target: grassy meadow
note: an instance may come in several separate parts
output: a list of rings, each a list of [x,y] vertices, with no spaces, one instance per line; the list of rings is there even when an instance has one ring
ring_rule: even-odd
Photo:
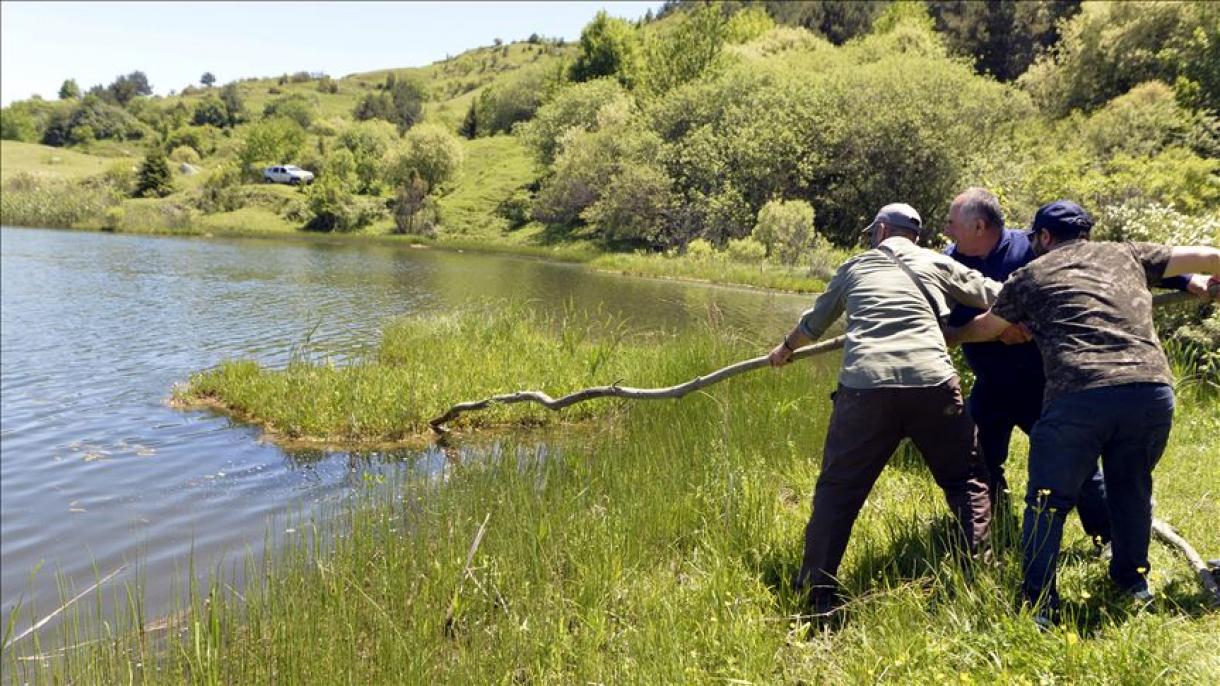
[[[740,376],[679,401],[588,403],[556,415],[518,406],[465,415],[439,474],[408,471],[384,484],[371,477],[355,500],[333,512],[287,524],[299,533],[263,557],[240,562],[244,586],[220,563],[205,584],[184,589],[178,609],[165,618],[142,617],[138,583],[114,592],[120,616],[98,616],[82,601],[57,633],[24,640],[3,657],[9,679],[29,683],[504,683],[1212,683],[1220,674],[1220,616],[1209,609],[1193,574],[1176,552],[1153,542],[1151,580],[1160,597],[1150,608],[1136,608],[1114,592],[1073,515],[1066,530],[1061,576],[1066,613],[1061,627],[1042,633],[1014,603],[1020,572],[1011,529],[999,528],[997,565],[961,568],[946,551],[949,514],[929,474],[909,448],[900,448],[862,511],[840,574],[851,598],[845,625],[833,632],[808,626],[788,582],[797,569],[838,360],[830,357]],[[710,326],[694,335],[627,337],[612,322],[576,313],[546,320],[509,307],[500,319],[479,311],[389,325],[383,344],[345,369],[302,358],[282,371],[260,370],[239,362],[196,376],[184,396],[210,396],[280,434],[323,439],[397,439],[422,432],[424,419],[456,401],[527,386],[559,394],[590,383],[671,384],[761,351],[742,334]],[[1220,550],[1218,476],[1211,458],[1220,448],[1220,418],[1214,397],[1198,386],[1184,390],[1169,450],[1157,470],[1157,509],[1206,556]],[[1019,436],[1010,463],[1014,490],[1022,489],[1027,443]],[[9,616],[6,640],[32,621]]]

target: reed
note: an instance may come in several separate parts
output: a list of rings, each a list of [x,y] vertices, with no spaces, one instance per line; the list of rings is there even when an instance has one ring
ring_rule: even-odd
[[[3,655],[7,680],[34,683],[792,683],[1214,683],[1220,673],[1214,650],[1220,627],[1189,570],[1171,551],[1154,543],[1152,581],[1162,597],[1148,609],[1137,609],[1113,592],[1074,517],[1066,529],[1061,579],[1067,617],[1060,628],[1043,633],[1014,604],[1020,571],[1017,550],[1001,545],[995,566],[960,568],[945,550],[950,516],[930,475],[907,446],[900,449],[861,514],[841,572],[850,600],[847,623],[835,633],[816,631],[794,618],[800,607],[788,583],[796,569],[835,376],[833,364],[798,364],[779,370],[759,370],[678,401],[590,407],[592,421],[541,436],[537,432],[460,439],[439,473],[406,463],[383,482],[375,464],[352,461],[368,475],[350,502],[288,524],[296,533],[235,571],[218,565],[198,585],[184,584],[178,612],[162,623],[140,616],[138,583],[121,617],[84,617],[55,636],[27,638]],[[250,412],[306,395],[285,426],[338,426],[340,434],[378,425],[317,410],[317,418],[294,419],[311,403],[363,409],[348,380],[377,389],[374,377],[397,374],[414,382],[386,397],[385,426],[417,426],[427,404],[525,385],[571,386],[630,374],[632,383],[672,381],[757,351],[739,335],[712,327],[696,336],[620,337],[611,322],[544,319],[509,306],[494,312],[395,324],[347,377],[340,366],[297,361],[286,370],[224,371],[204,376],[219,390],[266,383],[275,393],[242,395]],[[1220,551],[1215,456],[1220,450],[1220,416],[1215,399],[1184,388],[1169,450],[1157,470],[1158,515],[1173,522],[1205,555]],[[1014,490],[1023,489],[1027,443],[1019,436],[1009,465]],[[35,615],[24,607],[8,626],[22,631]],[[547,421],[504,413],[489,422]],[[23,661],[36,644],[46,659]]]

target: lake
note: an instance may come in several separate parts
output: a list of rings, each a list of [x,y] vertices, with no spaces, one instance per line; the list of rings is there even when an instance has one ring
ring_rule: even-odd
[[[171,389],[193,372],[233,357],[248,357],[273,366],[285,364],[294,350],[333,355],[339,362],[374,343],[388,318],[450,310],[472,302],[498,298],[526,299],[543,309],[599,309],[627,319],[633,329],[675,329],[705,322],[710,313],[758,338],[760,355],[788,329],[811,297],[602,274],[583,267],[519,257],[416,248],[384,242],[316,239],[244,239],[149,237],[4,227],[0,229],[0,593],[5,618],[19,600],[40,617],[60,605],[57,574],[77,591],[127,563],[107,586],[133,582],[139,569],[149,617],[168,608],[171,589],[192,559],[199,570],[259,552],[267,535],[285,535],[285,519],[340,502],[362,486],[367,474],[402,470],[439,471],[447,458],[436,449],[352,455],[339,451],[288,451],[259,440],[259,431],[208,412],[179,412],[166,405]],[[477,459],[481,448],[469,447],[462,459]]]

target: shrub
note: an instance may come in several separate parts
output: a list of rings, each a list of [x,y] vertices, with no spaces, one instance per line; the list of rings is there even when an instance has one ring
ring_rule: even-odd
[[[1063,116],[1075,109],[1090,110],[1144,82],[1156,80],[1183,86],[1188,97],[1204,107],[1220,108],[1220,78],[1216,77],[1215,57],[1218,48],[1211,44],[1220,34],[1220,13],[1209,3],[1122,2],[1118,3],[1086,3],[1075,17],[1064,25],[1061,39],[1051,51],[1035,62],[1019,81],[1051,116]]]
[[[395,152],[389,165],[388,180],[395,186],[406,186],[414,176],[418,176],[434,191],[453,180],[460,170],[464,157],[463,149],[456,137],[443,127],[432,124],[424,124],[414,128],[403,137],[402,143]]]
[[[141,164],[137,174],[136,185],[133,191],[134,197],[163,197],[173,192],[173,186],[172,177],[166,157],[160,148],[154,146],[148,153]]]
[[[759,210],[752,236],[765,246],[767,255],[784,264],[794,265],[816,244],[815,214],[811,204],[801,200],[785,201],[772,199]]]
[[[311,218],[306,227],[311,230],[324,231],[348,231],[356,228],[357,212],[354,198],[344,183],[330,176],[324,176],[308,188],[307,195],[307,203]]]
[[[248,178],[255,179],[260,177],[261,168],[268,165],[292,162],[301,153],[305,139],[305,132],[296,122],[282,118],[271,118],[249,125],[241,142],[238,157]]]
[[[234,161],[229,161],[213,169],[206,177],[195,198],[195,203],[198,208],[205,213],[228,212],[236,210],[243,206],[243,200],[240,192],[242,177],[242,171],[240,165]]]
[[[513,191],[511,195],[497,204],[496,215],[508,220],[509,229],[516,229],[526,224],[530,219],[532,200],[527,190],[519,188]]]
[[[726,253],[731,261],[749,264],[760,263],[765,259],[767,250],[765,245],[751,236],[739,239],[729,239],[726,248]]]
[[[317,103],[303,94],[295,93],[273,99],[264,106],[263,113],[264,118],[283,117],[293,120],[303,128],[309,128],[317,111]]]
[[[0,194],[0,223],[16,226],[60,228],[71,228],[104,216],[108,208],[118,202],[111,192],[99,188],[59,182],[47,182],[28,175],[14,177],[6,182],[3,190]]]
[[[26,111],[11,106],[0,109],[0,139],[18,141],[33,142],[39,139],[39,132],[35,118]]]
[[[1104,207],[1098,212],[1096,229],[1092,232],[1095,238],[1103,240],[1153,242],[1171,245],[1220,245],[1220,212],[1215,211],[1205,216],[1188,216],[1166,205],[1138,201]]]
[[[199,153],[192,147],[183,145],[173,148],[169,155],[169,160],[178,163],[183,163],[193,165],[199,165],[201,160]]]
[[[687,243],[685,255],[690,259],[700,262],[709,262],[717,260],[720,256],[715,247],[708,240],[701,238],[697,238]]]
[[[1109,158],[1120,152],[1130,155],[1153,155],[1173,144],[1182,144],[1188,140],[1197,123],[1194,115],[1177,104],[1172,88],[1161,82],[1153,81],[1134,87],[1127,93],[1115,98],[1089,117],[1081,126],[1081,137],[1095,156]]]
[[[433,238],[439,219],[439,211],[437,203],[429,194],[430,188],[426,181],[417,176],[413,176],[400,188],[393,205],[393,214],[396,233],[428,236]]]
[[[598,199],[582,213],[581,218],[594,226],[604,240],[640,243],[660,247],[669,243],[669,218],[674,201],[671,191],[672,182],[660,165],[642,161],[638,162],[624,161],[608,180]]]
[[[727,43],[737,44],[749,42],[765,34],[775,27],[775,22],[762,7],[749,7],[737,12],[730,17],[725,28],[725,39]]]
[[[514,124],[531,119],[555,84],[555,79],[542,67],[523,67],[516,72],[482,91],[477,99],[476,112],[478,136],[511,131]]]
[[[670,243],[668,215],[675,201],[670,195],[672,182],[661,163],[661,139],[653,133],[626,120],[616,120],[622,115],[604,107],[598,129],[588,132],[572,129],[565,139],[553,173],[542,185],[533,208],[535,218],[553,225],[570,225],[579,219],[596,223],[604,239],[642,240],[659,244]]]
[[[215,150],[215,130],[212,126],[195,127],[178,128],[167,135],[165,139],[165,148],[172,150],[182,147],[188,147],[194,150],[200,158],[212,154]]]
[[[380,192],[382,179],[384,175],[383,160],[391,141],[396,135],[395,129],[391,124],[381,121],[354,122],[341,130],[336,141],[339,146],[351,153],[354,166],[355,190],[361,193],[375,194]]]
[[[117,197],[127,197],[133,194],[136,184],[136,175],[137,169],[127,162],[114,162],[104,171],[100,174],[89,177],[81,181],[82,187],[107,191]]]
[[[560,140],[570,129],[593,130],[597,124],[597,113],[606,105],[630,98],[617,81],[607,78],[603,78],[570,85],[560,90],[550,102],[540,108],[532,120],[518,125],[515,130],[525,144],[532,148],[542,163],[552,164],[559,151]]]
[[[209,125],[217,127],[224,127],[228,125],[228,114],[224,104],[217,96],[208,95],[197,102],[192,117],[192,123],[197,126]]]

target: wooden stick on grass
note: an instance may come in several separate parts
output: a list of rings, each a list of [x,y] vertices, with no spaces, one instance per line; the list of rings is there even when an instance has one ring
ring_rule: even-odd
[[[555,399],[542,391],[526,390],[492,396],[481,400],[462,402],[454,405],[443,414],[429,421],[430,428],[438,434],[445,434],[449,431],[444,425],[466,412],[483,409],[495,405],[504,405],[525,402],[535,402],[551,410],[559,410],[574,404],[598,398],[611,397],[651,400],[680,398],[692,392],[748,371],[768,366],[768,359],[766,355],[746,360],[727,366],[678,385],[660,388],[637,388],[621,386],[616,383],[610,385],[586,388]],[[797,349],[791,357],[795,360],[843,348],[844,336],[831,339]]]
[[[1210,600],[1213,606],[1220,606],[1220,586],[1217,582],[1215,573],[1192,546],[1167,522],[1154,518],[1152,522],[1152,532],[1163,541],[1176,547],[1182,552],[1196,572],[1199,579],[1205,589],[1210,592],[1211,596]]]

